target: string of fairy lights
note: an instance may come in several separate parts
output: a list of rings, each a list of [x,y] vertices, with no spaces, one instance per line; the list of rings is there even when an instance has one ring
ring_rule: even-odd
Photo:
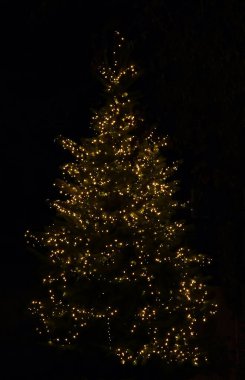
[[[177,187],[177,182],[171,179],[177,168],[176,163],[169,167],[162,157],[161,151],[167,144],[167,138],[158,138],[152,132],[142,140],[133,133],[140,121],[133,114],[130,97],[121,87],[122,80],[138,75],[134,64],[121,69],[116,53],[123,47],[123,37],[116,31],[117,45],[113,55],[114,59],[111,67],[104,66],[100,67],[100,72],[105,81],[109,102],[102,110],[93,116],[92,123],[95,133],[93,137],[79,144],[67,138],[60,138],[61,145],[72,154],[74,161],[62,166],[62,179],[56,183],[61,198],[50,203],[64,223],[53,224],[39,237],[27,230],[26,236],[29,243],[36,247],[42,246],[50,259],[52,270],[42,281],[48,293],[46,299],[32,301],[31,312],[40,319],[40,324],[37,328],[38,334],[47,334],[50,344],[71,345],[75,343],[92,321],[105,321],[104,326],[107,331],[107,345],[120,359],[121,363],[142,361],[157,355],[169,363],[173,361],[183,362],[189,360],[196,366],[205,355],[195,343],[200,326],[212,315],[216,313],[217,305],[209,301],[207,286],[193,271],[193,266],[204,267],[211,261],[202,254],[194,254],[185,247],[170,248],[175,246],[177,237],[185,231],[184,222],[173,221],[173,216],[176,209],[181,206],[174,197]],[[119,292],[121,284],[129,284],[132,290],[141,288],[141,297],[132,314],[127,316],[127,336],[136,338],[139,331],[144,330],[146,338],[132,347],[122,335],[122,345],[114,330],[116,323],[121,323],[124,310],[113,299],[109,291],[116,285]],[[88,284],[99,283],[100,292],[93,296],[100,298],[100,303],[83,303],[84,297],[82,284],[78,289],[81,294],[76,301],[69,297],[73,284],[84,280]],[[161,268],[169,267],[174,274],[172,285],[163,289],[160,285],[161,279]],[[62,334],[56,327],[56,322],[65,319]],[[175,323],[175,317],[179,312],[182,317],[182,324]],[[127,248],[133,254],[126,258]]]

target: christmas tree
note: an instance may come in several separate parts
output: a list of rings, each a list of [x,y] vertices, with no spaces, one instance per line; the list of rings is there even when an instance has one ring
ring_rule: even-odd
[[[56,182],[61,198],[50,203],[57,215],[53,223],[41,234],[27,233],[28,242],[34,246],[42,247],[48,262],[48,270],[43,279],[46,296],[32,302],[31,311],[41,320],[36,329],[47,337],[49,343],[64,346],[84,344],[84,340],[94,341],[119,357],[121,362],[141,362],[157,356],[168,363],[190,361],[197,366],[205,355],[197,344],[200,329],[210,315],[216,313],[216,305],[209,300],[208,290],[202,275],[203,269],[210,260],[203,255],[195,253],[181,243],[185,229],[184,222],[176,219],[176,211],[183,206],[175,199],[179,183],[175,180],[177,164],[168,165],[163,153],[167,143],[167,137],[156,137],[155,132],[141,133],[140,128],[144,122],[136,113],[128,92],[128,81],[138,76],[134,65],[122,66],[119,58],[124,40],[117,32],[117,45],[112,55],[112,62],[98,69],[105,84],[106,104],[92,117],[93,136],[78,143],[60,136],[59,140],[63,147],[71,153],[73,159],[62,167],[62,179]]]

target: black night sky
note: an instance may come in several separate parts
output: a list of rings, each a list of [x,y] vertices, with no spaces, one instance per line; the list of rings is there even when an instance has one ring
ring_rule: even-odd
[[[233,0],[223,2],[204,0],[182,2],[166,0],[122,0],[88,1],[8,1],[1,1],[1,75],[2,109],[0,114],[1,138],[2,195],[1,252],[1,358],[4,364],[0,371],[0,379],[60,379],[101,380],[112,379],[131,380],[138,379],[136,370],[118,370],[116,364],[109,365],[91,354],[83,360],[72,353],[56,353],[38,345],[32,329],[32,322],[26,310],[28,304],[38,291],[40,280],[39,263],[27,249],[23,233],[29,228],[33,230],[46,226],[50,219],[50,211],[46,199],[54,196],[52,183],[59,175],[59,167],[67,157],[53,139],[61,134],[76,139],[90,135],[89,126],[91,111],[101,104],[102,91],[96,77],[96,67],[100,62],[113,30],[120,30],[133,45],[132,56],[142,73],[138,85],[139,101],[148,125],[156,124],[159,133],[170,135],[171,147],[170,157],[183,160],[180,170],[182,196],[192,200],[193,208],[190,221],[194,225],[193,244],[215,260],[212,268],[213,282],[223,308],[219,322],[221,339],[228,358],[225,369],[222,364],[222,352],[218,352],[211,371],[182,374],[182,379],[241,379],[245,360],[245,345],[244,256],[242,240],[242,218],[243,210],[241,178],[241,133],[244,122],[244,87],[245,83],[244,56],[245,25],[244,20],[245,9],[241,2]],[[147,368],[145,378],[158,379],[163,378],[152,368]]]

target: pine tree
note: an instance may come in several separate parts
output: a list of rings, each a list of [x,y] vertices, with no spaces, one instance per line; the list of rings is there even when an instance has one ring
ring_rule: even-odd
[[[86,340],[108,348],[113,353],[124,363],[128,361],[138,363],[157,356],[169,363],[173,361],[181,362],[190,361],[197,366],[204,354],[198,346],[197,341],[200,329],[210,314],[216,314],[216,305],[209,300],[208,288],[202,276],[202,269],[210,260],[203,255],[194,253],[182,244],[185,227],[184,222],[176,219],[176,211],[182,206],[176,199],[178,183],[175,179],[177,165],[167,163],[163,153],[167,143],[167,137],[156,137],[155,132],[141,133],[140,128],[144,122],[136,113],[125,83],[138,75],[134,65],[122,67],[117,58],[122,48],[123,38],[116,32],[118,40],[112,63],[98,68],[105,84],[106,104],[92,117],[93,137],[84,139],[79,144],[67,138],[59,137],[62,147],[71,153],[73,159],[62,167],[62,179],[57,181],[60,198],[50,204],[56,210],[57,219],[40,235],[27,232],[28,241],[33,245],[43,248],[48,262],[48,270],[43,279],[46,296],[32,302],[31,310],[40,320],[37,330],[48,337],[49,343],[64,346],[79,344]]]

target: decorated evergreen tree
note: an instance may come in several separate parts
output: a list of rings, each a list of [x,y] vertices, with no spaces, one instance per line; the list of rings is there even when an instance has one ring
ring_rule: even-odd
[[[61,198],[52,202],[52,207],[56,210],[57,218],[43,233],[34,235],[28,231],[26,235],[30,244],[43,248],[48,262],[48,270],[43,279],[46,295],[43,299],[32,301],[31,311],[40,319],[37,330],[47,336],[49,343],[65,346],[84,344],[85,340],[106,348],[119,357],[122,364],[128,361],[137,363],[159,355],[166,363],[191,361],[196,366],[205,355],[197,344],[200,327],[210,315],[216,313],[216,305],[211,302],[201,271],[210,260],[201,254],[196,254],[182,244],[185,227],[183,221],[177,220],[176,211],[183,206],[176,200],[177,182],[175,178],[176,164],[168,165],[163,154],[168,138],[156,137],[155,132],[141,133],[139,128],[145,123],[135,112],[125,83],[138,75],[134,65],[122,67],[118,57],[124,42],[120,34],[116,32],[117,42],[111,63],[98,68],[106,89],[107,103],[92,117],[93,137],[84,139],[79,144],[67,138],[58,139],[63,147],[71,153],[73,160],[62,168],[62,178],[57,183]]]

